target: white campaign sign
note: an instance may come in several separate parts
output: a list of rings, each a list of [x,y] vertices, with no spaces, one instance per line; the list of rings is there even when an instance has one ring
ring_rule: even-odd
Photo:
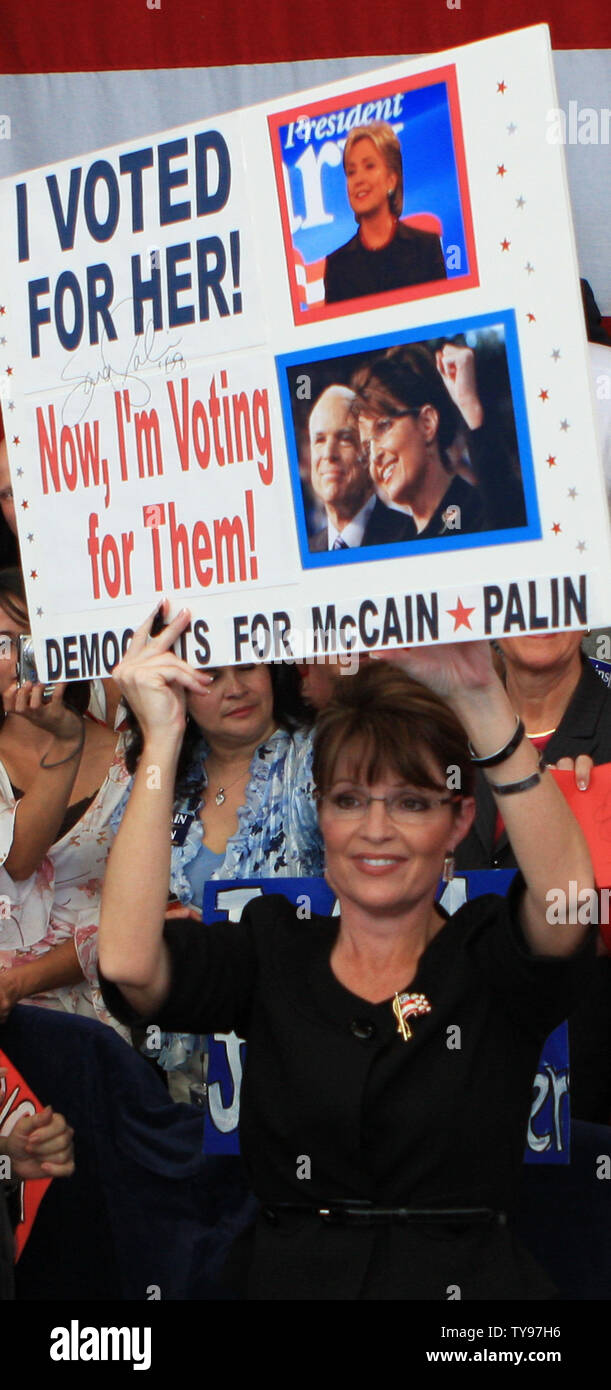
[[[7,180],[0,185],[0,384],[29,604],[39,666],[53,680],[109,673],[136,627],[164,594],[193,615],[182,651],[196,664],[218,664],[602,625],[610,619],[611,551],[562,149],[548,117],[557,108],[547,28],[539,26],[116,147]],[[350,401],[365,368],[374,376],[414,350],[453,400],[455,427],[441,448],[440,408],[426,394],[402,412],[399,393],[388,421],[380,410],[347,420],[364,521],[333,550],[333,522],[351,519],[333,508],[323,472],[344,485],[346,462],[318,465],[314,411],[320,398]],[[349,132],[381,121],[391,128],[402,155],[404,199],[388,245],[364,255],[353,214],[373,193],[344,167],[343,151]],[[467,408],[461,383],[471,369],[481,414]],[[434,421],[426,455],[404,440]],[[394,255],[412,257],[410,271],[391,269]],[[373,149],[363,132],[352,151]]]

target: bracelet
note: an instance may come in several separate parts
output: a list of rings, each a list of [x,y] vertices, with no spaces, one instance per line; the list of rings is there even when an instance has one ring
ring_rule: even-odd
[[[541,780],[541,775],[546,766],[543,756],[540,756],[538,763],[538,769],[533,773],[527,777],[517,782],[506,784],[497,784],[489,782],[490,789],[497,795],[509,795],[529,790],[538,784]]]
[[[520,717],[516,714],[516,726],[514,732],[508,742],[496,752],[484,757],[477,757],[470,741],[468,745],[472,763],[480,767],[485,768],[497,765],[508,759],[520,744],[525,734],[525,727]]]
[[[45,761],[46,754],[40,761],[39,766],[46,770],[52,770],[65,764],[82,753],[85,739],[85,726],[81,720],[80,739],[78,747],[62,759],[50,764]]]

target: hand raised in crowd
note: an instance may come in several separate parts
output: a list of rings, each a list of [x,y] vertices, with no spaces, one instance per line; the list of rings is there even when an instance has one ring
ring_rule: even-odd
[[[125,655],[112,674],[141,725],[144,737],[165,729],[171,729],[182,734],[186,720],[186,696],[189,691],[200,695],[207,692],[211,677],[204,672],[196,671],[174,653],[172,647],[190,623],[190,613],[184,609],[154,638],[150,634],[157,614],[166,610],[168,601],[164,601],[135,632]]]
[[[381,659],[402,666],[413,679],[428,687],[443,699],[450,700],[452,696],[466,690],[477,692],[501,684],[494,667],[490,645],[486,640],[466,643],[441,644],[433,647],[407,647],[371,653],[371,660]]]
[[[0,1135],[0,1151],[9,1157],[14,1176],[26,1180],[33,1180],[54,1177],[70,1176],[75,1170],[74,1160],[73,1131],[62,1115],[54,1112],[50,1105],[39,1113],[22,1117],[7,1136]]]
[[[477,384],[474,352],[470,348],[446,343],[444,347],[436,352],[436,364],[451,398],[461,413],[468,427],[474,431],[483,424],[484,414],[478,391]]]
[[[417,681],[435,691],[440,697],[449,701],[460,692],[477,692],[501,683],[495,668],[492,651],[489,642],[442,644],[435,647],[403,648],[371,654],[373,660],[379,658],[400,665]],[[563,757],[549,765],[561,770],[573,771],[578,790],[587,791],[594,763],[590,755],[580,754],[577,758]]]
[[[43,684],[28,681],[19,687],[15,681],[4,693],[3,700],[5,713],[21,715],[37,727],[53,736],[61,742],[70,742],[78,736],[82,726],[81,715],[64,703],[65,683],[54,685],[50,698],[45,698]]]

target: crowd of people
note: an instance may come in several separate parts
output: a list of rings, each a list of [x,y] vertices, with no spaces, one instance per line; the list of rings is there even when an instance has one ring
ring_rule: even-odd
[[[84,682],[48,687],[19,675],[19,651],[30,624],[15,544],[0,574],[0,1046],[19,1002],[67,1017],[78,1050],[81,1025],[114,1032],[113,1054],[143,1086],[167,1087],[162,1148],[200,1161],[201,1127],[188,1128],[189,1083],[205,1063],[207,1035],[234,1032],[248,1044],[240,1107],[241,1160],[202,1166],[202,1194],[219,1213],[202,1270],[214,1297],[261,1299],[446,1299],[455,1286],[463,1299],[549,1298],[553,1285],[511,1229],[537,1062],[546,1036],[568,1017],[574,1114],[596,1125],[611,1121],[611,962],[597,927],[579,919],[550,923],[548,893],[591,893],[596,887],[587,841],[548,768],[568,768],[585,797],[593,765],[611,762],[611,694],[585,657],[579,632],[504,639],[496,652],[485,642],[396,651],[342,666],[331,661],[193,669],[174,651],[191,617],[161,604],[137,632],[103,695]],[[394,348],[342,385],[327,386],[309,414],[312,486],[327,520],[310,545],[320,551],[445,534],[456,506],[465,530],[489,525],[477,440],[485,423],[470,349],[448,345],[433,362],[419,348]],[[73,1127],[52,1096],[40,1095],[40,1113],[0,1131],[0,1296],[13,1295],[11,1243],[19,1184],[43,1176],[74,1183]],[[277,880],[277,891],[247,904],[239,923],[204,923],[201,902],[209,879]],[[439,879],[450,882],[457,868],[516,868],[510,891],[472,899],[451,916],[437,902]],[[333,917],[298,912],[282,893],[282,879],[324,877],[338,904]],[[473,476],[467,480],[450,450],[459,424],[468,437]],[[358,160],[371,142],[358,135],[345,156],[349,188],[358,187]],[[2,521],[15,534],[3,443],[0,462]]]

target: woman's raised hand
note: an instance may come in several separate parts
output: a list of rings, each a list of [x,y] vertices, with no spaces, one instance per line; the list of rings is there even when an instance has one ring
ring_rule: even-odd
[[[212,678],[204,672],[197,671],[173,652],[172,647],[190,623],[190,614],[185,608],[155,637],[151,637],[151,629],[159,610],[159,606],[135,632],[125,655],[112,674],[140,723],[144,737],[163,729],[183,732],[186,719],[186,697],[189,692],[200,695],[206,693]]]
[[[402,666],[413,679],[428,687],[443,699],[450,701],[454,697],[467,692],[477,694],[501,685],[494,668],[490,645],[486,640],[461,643],[443,644],[432,647],[403,648],[378,652],[370,659],[381,659]]]
[[[477,387],[474,351],[470,348],[447,343],[444,347],[436,352],[436,364],[451,398],[460,411],[468,427],[474,431],[483,424],[484,414]]]

